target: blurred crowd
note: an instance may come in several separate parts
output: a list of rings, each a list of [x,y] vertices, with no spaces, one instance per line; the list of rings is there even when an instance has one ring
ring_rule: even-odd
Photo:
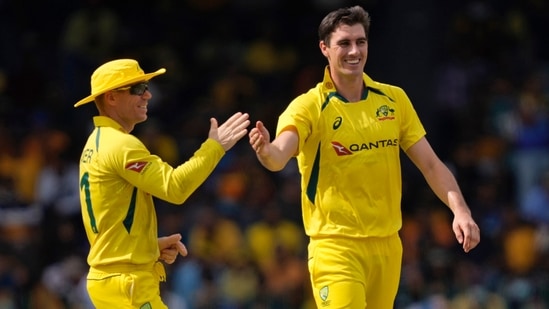
[[[549,39],[549,3],[543,0],[457,1],[360,1],[330,0],[286,1],[206,0],[124,2],[103,0],[39,2],[0,0],[0,219],[0,309],[47,308],[89,309],[90,305],[85,292],[87,242],[81,224],[78,181],[78,162],[83,141],[91,129],[91,117],[96,114],[93,104],[76,109],[71,106],[89,93],[89,76],[98,65],[115,58],[136,58],[148,72],[165,66],[167,73],[151,82],[152,99],[147,123],[139,124],[134,132],[152,151],[174,165],[184,162],[207,136],[210,116],[223,120],[236,111],[245,111],[274,131],[277,116],[294,96],[314,86],[321,78],[325,62],[318,49],[316,30],[321,19],[330,9],[360,3],[373,15],[367,73],[377,81],[397,84],[406,90],[423,120],[433,147],[456,175],[481,230],[481,244],[469,254],[463,253],[453,234],[451,213],[433,194],[413,166],[403,156],[404,176],[402,241],[404,246],[402,280],[395,307],[404,309],[549,308]],[[160,236],[180,232],[191,254],[168,266],[168,282],[161,285],[170,309],[313,308],[309,290],[306,251],[307,241],[301,223],[299,178],[295,162],[276,174],[261,168],[245,138],[226,155],[212,176],[180,207],[157,201]]]

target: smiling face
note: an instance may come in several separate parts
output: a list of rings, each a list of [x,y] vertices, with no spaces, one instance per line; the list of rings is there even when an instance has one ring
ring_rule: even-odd
[[[324,40],[320,41],[319,45],[322,52],[328,61],[332,78],[336,80],[352,78],[358,78],[362,81],[362,76],[366,62],[368,53],[368,43],[365,31],[362,24],[357,23],[351,26],[346,24],[340,24],[331,34],[328,40]]]
[[[145,121],[147,118],[147,112],[148,98],[143,98],[146,96],[145,94],[141,96],[129,94],[127,91],[124,91],[123,95],[119,93],[119,96],[122,96],[118,105],[119,116],[124,119],[126,123],[132,123],[136,124]]]
[[[136,124],[143,122],[147,119],[147,108],[148,102],[152,97],[150,90],[145,90],[141,95],[135,94],[131,94],[129,89],[120,90],[115,90],[107,92],[104,97],[105,102],[104,107],[104,114],[118,122],[127,132],[131,132]]]

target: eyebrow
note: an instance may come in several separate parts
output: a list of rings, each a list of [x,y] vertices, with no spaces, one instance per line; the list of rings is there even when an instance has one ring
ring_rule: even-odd
[[[367,41],[367,38],[365,37],[361,37],[359,38],[354,39],[346,38],[345,38],[335,41],[336,44],[345,42],[356,41]]]

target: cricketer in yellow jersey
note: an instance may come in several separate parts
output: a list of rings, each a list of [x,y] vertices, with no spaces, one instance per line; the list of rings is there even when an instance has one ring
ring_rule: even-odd
[[[399,153],[403,150],[420,171],[433,191],[453,212],[453,230],[458,241],[467,253],[480,242],[480,231],[453,175],[434,152],[425,136],[425,131],[406,93],[400,87],[376,82],[364,73],[368,50],[369,14],[359,6],[336,9],[324,17],[318,29],[320,50],[328,61],[323,80],[307,92],[295,98],[279,117],[275,137],[271,142],[269,133],[260,120],[249,132],[249,141],[260,163],[271,171],[281,171],[292,157],[296,157],[301,176],[303,221],[305,230],[310,239],[308,250],[308,262],[313,294],[317,308],[378,309],[393,308],[401,273],[402,246],[398,233],[402,224],[400,203],[402,194],[401,169]]]
[[[188,161],[176,167],[172,167],[156,155],[151,153],[139,139],[130,134],[136,124],[147,120],[147,106],[152,96],[147,83],[153,77],[165,73],[166,69],[160,69],[152,73],[144,73],[137,61],[130,59],[117,59],[106,63],[97,68],[91,76],[91,94],[74,105],[75,107],[94,101],[99,113],[93,119],[95,127],[91,133],[83,149],[80,161],[80,193],[83,222],[90,245],[90,249],[87,260],[90,267],[87,279],[87,289],[95,308],[167,308],[160,296],[159,281],[165,281],[166,274],[162,262],[173,263],[179,253],[184,256],[188,253],[178,234],[158,238],[157,215],[152,201],[154,197],[176,204],[181,204],[206,180],[226,152],[234,146],[236,142],[246,135],[250,122],[246,113],[236,113],[220,126],[215,118],[211,118],[208,137]]]

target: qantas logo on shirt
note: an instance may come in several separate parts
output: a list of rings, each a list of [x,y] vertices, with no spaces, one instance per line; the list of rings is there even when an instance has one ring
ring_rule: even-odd
[[[143,169],[148,163],[149,162],[132,162],[130,163],[129,163],[124,167],[128,170],[134,171],[140,173]]]
[[[373,142],[363,143],[355,143],[351,144],[348,148],[344,146],[340,143],[336,141],[332,141],[331,144],[335,151],[338,156],[351,155],[355,152],[374,149],[389,147],[398,147],[398,139],[389,139],[385,140],[381,140]]]
[[[353,153],[350,151],[338,142],[332,141],[331,144],[335,151],[338,156],[349,155],[350,155]]]

